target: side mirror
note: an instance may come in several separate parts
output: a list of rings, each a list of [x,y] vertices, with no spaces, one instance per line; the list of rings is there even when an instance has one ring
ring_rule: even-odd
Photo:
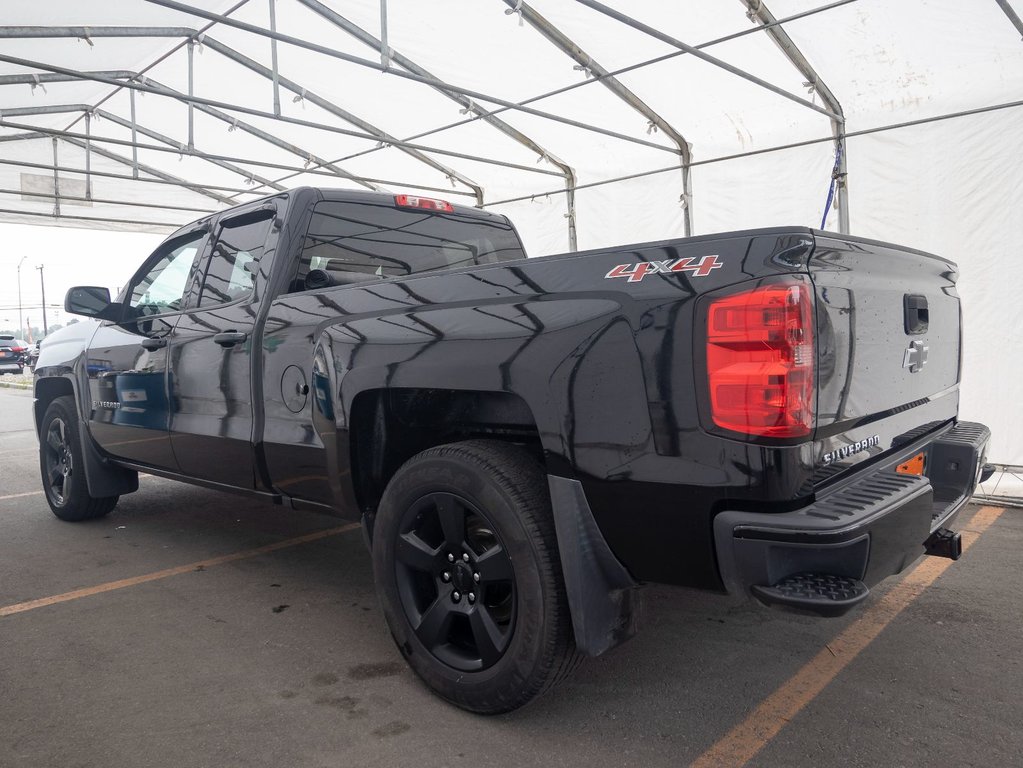
[[[66,312],[91,317],[106,318],[111,307],[111,300],[109,291],[106,287],[88,286],[77,286],[69,289],[65,297],[64,308]]]

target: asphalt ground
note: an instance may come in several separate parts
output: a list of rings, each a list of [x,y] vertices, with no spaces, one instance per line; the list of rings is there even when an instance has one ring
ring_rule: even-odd
[[[877,587],[865,608],[840,619],[822,620],[732,603],[718,596],[660,587],[646,589],[641,632],[624,646],[584,664],[567,682],[523,711],[489,719],[466,714],[433,697],[404,665],[384,626],[361,533],[336,520],[149,477],[106,518],[78,525],[54,519],[41,495],[29,392],[0,388],[0,766],[120,767],[325,766],[699,766],[1023,766],[1023,533],[1023,511],[973,507],[962,515],[968,549],[959,563],[926,557],[912,570]]]

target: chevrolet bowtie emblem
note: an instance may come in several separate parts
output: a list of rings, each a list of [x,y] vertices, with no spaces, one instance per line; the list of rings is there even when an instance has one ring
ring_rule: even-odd
[[[911,373],[915,373],[922,369],[927,361],[929,347],[921,341],[913,341],[905,351],[903,363],[903,368],[909,368]]]

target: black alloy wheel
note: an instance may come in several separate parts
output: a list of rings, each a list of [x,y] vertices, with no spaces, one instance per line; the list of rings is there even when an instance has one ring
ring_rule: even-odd
[[[386,620],[398,648],[411,667],[433,692],[454,705],[482,715],[512,711],[544,693],[573,670],[581,658],[574,644],[571,619],[563,579],[545,473],[534,457],[520,447],[495,441],[475,440],[432,447],[411,458],[395,472],[384,492],[373,523],[372,546],[374,573]]]
[[[62,520],[76,522],[102,517],[111,511],[118,501],[119,496],[97,497],[90,495],[82,458],[82,446],[75,401],[72,396],[62,396],[54,399],[46,409],[40,428],[40,471],[45,498],[55,516]]]
[[[403,611],[419,640],[436,658],[454,668],[467,671],[479,671],[490,667],[501,658],[515,629],[515,587],[513,566],[507,552],[485,514],[469,500],[451,492],[434,492],[424,496],[405,512],[395,552],[396,578]]]
[[[47,496],[55,503],[62,506],[66,504],[68,492],[74,470],[74,459],[69,440],[69,429],[62,417],[56,416],[49,422],[45,436],[40,448],[42,456],[43,480]]]

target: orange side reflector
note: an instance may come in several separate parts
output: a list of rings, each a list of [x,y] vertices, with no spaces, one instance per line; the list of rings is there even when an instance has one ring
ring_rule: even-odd
[[[896,469],[897,473],[913,475],[922,475],[925,467],[925,453],[920,453],[900,465]]]

